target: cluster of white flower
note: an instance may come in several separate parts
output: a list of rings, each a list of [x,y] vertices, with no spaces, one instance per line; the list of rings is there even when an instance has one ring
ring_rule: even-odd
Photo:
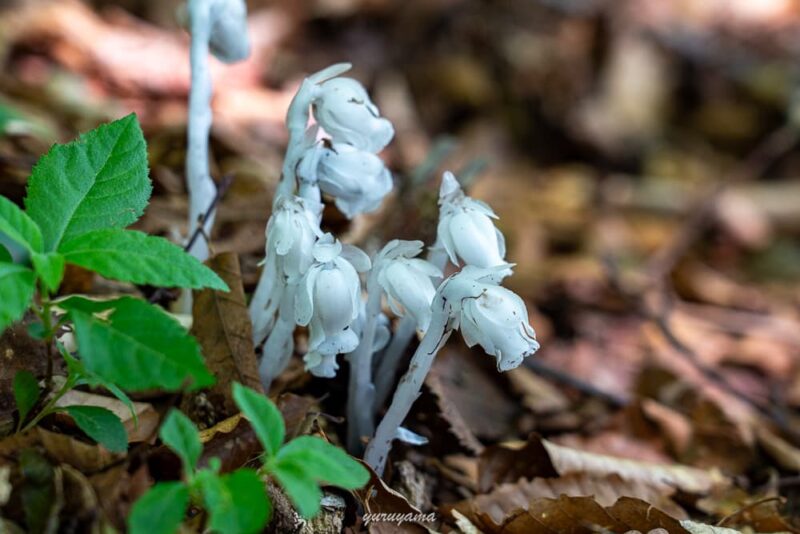
[[[496,358],[498,371],[513,369],[539,348],[523,300],[499,284],[513,266],[505,262],[505,239],[493,223],[496,216],[488,205],[465,195],[452,173],[445,173],[440,190],[438,236],[427,260],[420,258],[423,242],[392,240],[371,259],[358,248],[343,244],[320,229],[323,194],[329,195],[347,218],[377,209],[392,188],[392,176],[377,153],[384,149],[395,133],[390,122],[382,116],[358,81],[340,76],[350,65],[334,65],[304,80],[286,116],[290,140],[269,224],[264,268],[250,308],[256,342],[264,342],[260,376],[266,385],[283,370],[294,350],[294,327],[308,326],[308,349],[304,359],[307,369],[316,376],[333,377],[338,369],[337,354],[348,354],[351,371],[349,404],[350,448],[357,449],[363,437],[373,435],[376,398],[372,369],[396,379],[397,363],[415,330],[424,336],[411,364],[367,453],[367,460],[380,470],[389,447],[416,396],[434,355],[453,330],[460,329],[468,346],[478,345]],[[390,345],[389,319],[381,312],[384,296],[392,313],[403,319]],[[462,269],[440,283],[447,260]],[[372,357],[389,344],[375,366]],[[367,299],[363,298],[361,274],[365,276]],[[308,127],[310,111],[316,121]]]

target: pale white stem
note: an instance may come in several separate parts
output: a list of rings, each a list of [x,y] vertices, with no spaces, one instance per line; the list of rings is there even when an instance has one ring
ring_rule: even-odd
[[[212,118],[211,104],[212,90],[212,82],[209,65],[209,43],[211,28],[210,2],[196,0],[189,3],[191,30],[191,47],[190,52],[191,74],[191,87],[189,101],[188,138],[186,169],[189,203],[188,236],[192,235],[198,226],[198,221],[211,203],[216,193],[216,186],[210,176],[208,147]],[[208,242],[202,237],[195,241],[189,252],[201,261],[208,258]],[[203,222],[203,236],[209,236],[215,219],[213,214]]]
[[[259,369],[259,373],[264,391],[268,391],[272,381],[284,371],[290,360],[294,350],[294,340],[293,336],[295,327],[294,314],[294,299],[296,284],[289,284],[283,291],[277,319],[264,344]]]
[[[266,337],[274,322],[274,315],[280,299],[280,282],[277,278],[277,269],[276,254],[268,254],[256,288],[249,306],[249,313],[253,329],[252,335],[254,344],[260,344]]]
[[[375,375],[375,390],[374,411],[378,413],[385,404],[390,394],[403,356],[416,332],[416,321],[411,317],[407,315],[401,318],[389,344],[380,357]]]
[[[374,430],[374,409],[375,387],[372,381],[372,360],[374,343],[378,320],[381,310],[381,289],[377,279],[379,270],[378,265],[374,265],[367,280],[367,289],[368,297],[366,305],[366,315],[359,345],[349,356],[350,366],[349,386],[347,406],[348,433],[347,438],[348,450],[355,455],[360,454],[362,449],[361,437],[366,436],[371,436]]]
[[[438,291],[432,305],[433,313],[430,326],[413,356],[408,370],[399,383],[388,410],[378,426],[374,437],[367,446],[364,459],[379,475],[383,472],[388,455],[398,430],[420,393],[422,385],[436,355],[452,333],[452,329],[449,325],[450,319],[445,302]]]

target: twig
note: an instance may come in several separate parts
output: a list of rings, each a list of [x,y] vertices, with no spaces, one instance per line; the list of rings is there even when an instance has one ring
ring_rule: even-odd
[[[234,180],[234,176],[230,174],[223,176],[218,184],[217,191],[206,210],[199,218],[198,224],[183,248],[187,253],[190,250],[198,238],[202,236],[208,243],[209,239],[204,230],[204,221],[213,216],[219,202],[229,189]],[[168,294],[166,288],[159,288],[148,297],[148,302],[153,303],[158,302]]]
[[[754,149],[750,152],[743,162],[725,179],[716,183],[707,194],[698,201],[690,212],[689,216],[670,243],[657,252],[648,264],[647,271],[652,281],[659,285],[663,283],[674,267],[698,238],[711,220],[716,206],[723,192],[732,184],[753,179],[759,176],[776,160],[785,154],[795,146],[798,140],[798,130],[791,124],[787,123],[774,131]]]
[[[629,401],[623,397],[600,389],[595,386],[576,377],[564,371],[554,368],[535,358],[527,358],[523,361],[525,366],[539,375],[558,383],[568,386],[586,395],[597,398],[607,403],[616,408],[622,408],[628,405]]]

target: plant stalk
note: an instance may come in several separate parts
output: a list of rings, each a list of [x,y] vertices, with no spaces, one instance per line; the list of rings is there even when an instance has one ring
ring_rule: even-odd
[[[411,360],[408,370],[401,379],[396,390],[391,403],[384,417],[379,424],[374,437],[368,444],[364,458],[367,463],[381,476],[394,439],[398,430],[420,393],[423,382],[432,365],[435,356],[453,332],[449,324],[450,320],[443,297],[438,292],[431,306],[434,312],[429,328],[420,343]]]

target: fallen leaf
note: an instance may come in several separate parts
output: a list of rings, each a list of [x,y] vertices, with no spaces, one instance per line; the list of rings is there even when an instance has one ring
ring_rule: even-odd
[[[216,378],[216,383],[210,388],[196,395],[185,395],[181,410],[193,416],[202,411],[211,411],[199,421],[207,426],[238,413],[238,409],[232,397],[231,389],[234,381],[264,393],[258,375],[258,367],[252,337],[252,329],[241,279],[238,256],[233,253],[222,253],[214,256],[207,263],[228,285],[230,292],[207,289],[193,292],[193,319],[191,331],[201,345],[206,364]]]
[[[135,421],[128,407],[118,399],[102,395],[76,390],[70,390],[59,399],[55,406],[62,407],[77,405],[82,406],[95,406],[107,409],[113,413],[122,421],[128,435],[129,443],[141,442],[152,437],[160,421],[160,416],[151,403],[133,402],[133,410],[136,415]]]
[[[477,454],[483,450],[483,445],[478,438],[496,440],[513,434],[513,422],[518,410],[512,401],[490,376],[473,358],[478,357],[477,353],[444,349],[437,357],[425,380],[426,384],[434,394],[441,414],[463,447]]]
[[[526,443],[508,444],[487,448],[481,456],[479,466],[479,488],[485,491],[503,482],[514,482],[519,479],[550,478],[575,474],[602,476],[616,475],[626,481],[646,484],[668,495],[678,489],[688,493],[705,494],[715,488],[729,485],[729,480],[716,470],[703,470],[683,465],[646,462],[593,453],[559,445],[532,434]]]

